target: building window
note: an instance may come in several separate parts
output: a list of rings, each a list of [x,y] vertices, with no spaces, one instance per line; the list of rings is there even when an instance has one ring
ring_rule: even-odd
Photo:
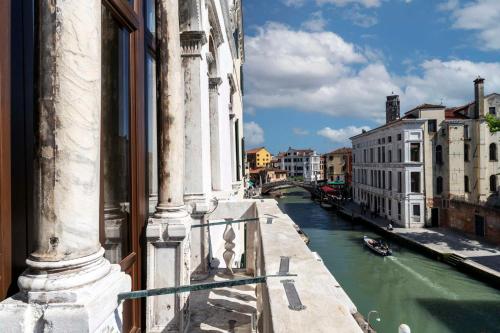
[[[436,183],[436,192],[437,194],[441,194],[443,191],[443,179],[440,175],[438,178],[437,176]]]
[[[388,162],[391,163],[392,163],[392,150],[388,150]]]
[[[418,205],[413,205],[412,214],[412,215],[416,217],[420,217],[421,216],[420,213],[420,205],[416,204]]]
[[[489,107],[489,114],[492,115],[496,115],[496,108],[494,107]]]
[[[464,191],[467,193],[471,192],[470,191],[469,177],[468,176],[464,176]]]
[[[392,136],[389,136],[387,139],[388,143],[391,143],[392,141]]]
[[[397,205],[398,209],[398,220],[401,221],[401,204],[399,201]]]
[[[490,192],[497,192],[497,176],[495,175],[491,175],[490,178]]]
[[[384,171],[382,171],[382,188],[385,189],[386,187],[386,172]]]
[[[428,123],[428,131],[429,133],[433,133],[437,132],[437,120],[433,119],[434,120],[429,120]]]
[[[469,161],[469,154],[470,148],[468,144],[464,144],[464,161]]]
[[[402,173],[400,172],[398,172],[398,184],[397,182],[398,188],[398,193],[402,193]]]
[[[418,143],[411,143],[410,146],[410,158],[412,162],[420,162],[420,144]]]
[[[402,134],[400,133],[398,134],[397,135],[397,140],[400,141],[401,141],[402,137]]]
[[[398,162],[402,162],[402,149],[398,149]]]
[[[382,160],[381,155],[381,149],[379,146],[377,149],[377,160],[379,164]]]
[[[497,145],[495,143],[491,143],[489,147],[489,157],[490,161],[497,161]]]
[[[440,145],[436,146],[436,153],[435,151],[436,158],[436,162],[438,165],[442,165],[443,164],[442,151],[442,147],[443,146]]]
[[[470,130],[470,126],[468,125],[464,125],[464,139],[469,140],[467,139],[471,139]]]
[[[414,193],[420,193],[420,172],[411,172],[410,175],[410,180],[411,192]]]
[[[386,152],[385,147],[382,147],[382,162],[384,163],[386,162],[385,155],[386,155],[385,152]]]
[[[388,171],[388,189],[392,189],[392,171]]]

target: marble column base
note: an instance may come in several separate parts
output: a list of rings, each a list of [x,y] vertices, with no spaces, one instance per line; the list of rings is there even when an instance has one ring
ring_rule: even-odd
[[[20,292],[12,297],[0,303],[0,332],[5,333],[34,332],[69,333],[76,332],[122,332],[122,304],[118,303],[117,298],[119,293],[130,291],[131,287],[131,278],[120,270],[119,265],[111,265],[108,274],[93,282],[74,289],[49,291],[32,291]],[[59,277],[63,280],[64,276]]]
[[[188,285],[190,281],[190,272],[191,220],[186,210],[164,212],[157,214],[149,220],[146,230],[147,246],[147,289]],[[148,297],[146,303],[146,331],[151,333],[158,332],[184,332],[189,323],[189,312],[188,293]]]

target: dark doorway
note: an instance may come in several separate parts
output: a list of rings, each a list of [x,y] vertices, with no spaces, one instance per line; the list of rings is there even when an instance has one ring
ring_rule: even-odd
[[[435,228],[439,227],[439,208],[432,208],[431,211],[431,219],[432,227]]]
[[[475,215],[475,232],[476,236],[485,237],[485,221],[484,217],[479,215]]]

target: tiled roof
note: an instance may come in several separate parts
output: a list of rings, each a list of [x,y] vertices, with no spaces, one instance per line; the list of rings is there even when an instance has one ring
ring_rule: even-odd
[[[260,147],[252,149],[246,151],[247,154],[251,154],[256,153],[261,150],[266,148],[264,147]]]
[[[431,104],[427,103],[424,103],[406,112],[405,114],[412,112],[416,110],[429,109],[441,109],[446,107],[442,105]]]
[[[347,147],[342,147],[344,148],[339,148],[333,151],[327,154],[347,154],[352,153],[352,149]]]
[[[466,112],[469,107],[473,106],[476,102],[471,102],[471,103],[458,107],[451,108],[447,108],[445,111],[445,119],[470,119],[465,115],[460,112]]]

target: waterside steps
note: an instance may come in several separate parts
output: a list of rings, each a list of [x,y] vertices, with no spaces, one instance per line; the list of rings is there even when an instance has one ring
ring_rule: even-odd
[[[447,255],[446,255],[444,259],[445,262],[451,265],[456,267],[457,266],[464,262],[467,259],[455,253],[451,253]]]

